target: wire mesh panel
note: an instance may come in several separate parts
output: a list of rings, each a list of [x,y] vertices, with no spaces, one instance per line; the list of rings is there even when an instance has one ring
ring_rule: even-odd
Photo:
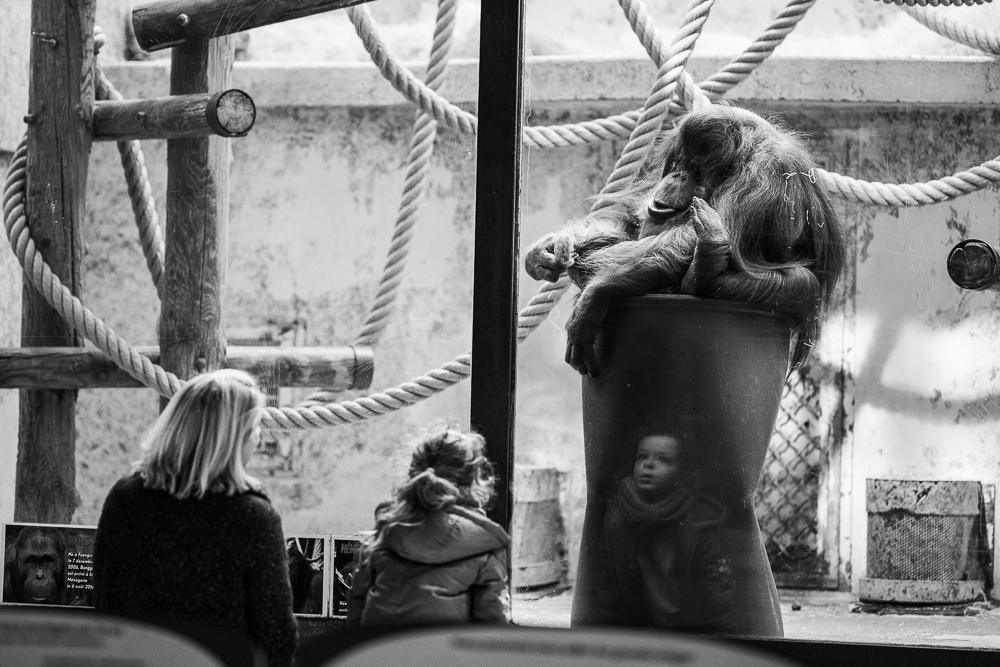
[[[821,554],[819,530],[819,500],[826,455],[820,424],[821,413],[819,397],[820,384],[806,371],[801,369],[792,373],[784,387],[780,407],[757,493],[756,509],[769,559],[778,585],[809,586],[825,586],[829,565]]]
[[[859,599],[869,602],[910,603],[960,603],[982,598],[992,576],[983,487],[980,482],[967,480],[906,480],[869,478],[866,482],[866,507],[868,518],[867,575],[859,581]]]
[[[869,543],[868,576],[873,577],[915,580],[954,580],[983,579],[982,555],[984,551],[985,537],[980,535],[985,529],[978,516],[946,515],[919,515],[901,511],[874,514],[869,515]]]

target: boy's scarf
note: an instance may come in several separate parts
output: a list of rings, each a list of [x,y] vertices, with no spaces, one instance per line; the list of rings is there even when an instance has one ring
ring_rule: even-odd
[[[619,503],[623,517],[627,523],[632,525],[639,530],[649,529],[661,524],[680,521],[695,502],[696,495],[682,485],[672,490],[662,499],[652,502],[648,502],[641,499],[633,478],[629,477],[621,481],[618,495]]]

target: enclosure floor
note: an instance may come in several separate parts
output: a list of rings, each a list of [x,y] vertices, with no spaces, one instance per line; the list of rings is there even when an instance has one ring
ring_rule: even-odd
[[[787,590],[779,590],[786,638],[953,647],[1000,649],[1000,608],[984,609],[972,616],[861,613],[851,611],[858,599],[849,593],[838,592]],[[572,597],[571,589],[555,593],[515,592],[512,606],[514,620],[518,625],[544,627],[568,627]],[[793,603],[801,608],[792,611]]]

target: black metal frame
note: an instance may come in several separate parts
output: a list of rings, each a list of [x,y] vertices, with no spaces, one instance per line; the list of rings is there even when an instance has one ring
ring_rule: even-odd
[[[902,665],[909,667],[946,667],[960,665],[964,667],[987,667],[997,664],[995,651],[949,648],[895,646],[880,644],[853,644],[819,641],[746,639],[748,640],[717,640],[731,647],[735,643],[748,648],[761,657],[783,658],[790,661],[785,664],[799,664],[814,667],[840,667],[847,664],[852,667]],[[296,663],[302,667],[310,667],[339,663],[337,657],[366,644],[376,642],[383,638],[399,638],[412,637],[420,630],[440,631],[449,629],[443,626],[395,627],[365,627],[328,633],[303,644],[296,657]],[[565,633],[569,642],[573,632],[561,629],[521,628],[516,629],[496,627],[495,632],[517,632],[523,641],[531,642],[534,634],[544,638],[541,646]],[[514,656],[510,656],[509,664],[523,664]],[[668,637],[699,638],[695,636],[676,635],[667,633]],[[451,630],[459,634],[463,629],[452,626]]]
[[[510,483],[513,472],[513,434],[515,410],[516,342],[521,133],[522,129],[522,88],[524,0],[484,0],[482,4],[479,72],[476,200],[471,395],[471,427],[486,438],[488,455],[493,462],[498,480],[496,500],[491,509],[491,518],[509,529],[513,503]]]

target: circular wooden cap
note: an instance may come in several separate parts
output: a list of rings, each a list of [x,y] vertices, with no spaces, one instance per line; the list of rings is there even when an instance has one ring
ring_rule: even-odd
[[[251,97],[242,90],[230,89],[213,95],[207,109],[207,120],[213,131],[222,136],[234,137],[245,136],[254,124],[256,115],[255,105]]]

